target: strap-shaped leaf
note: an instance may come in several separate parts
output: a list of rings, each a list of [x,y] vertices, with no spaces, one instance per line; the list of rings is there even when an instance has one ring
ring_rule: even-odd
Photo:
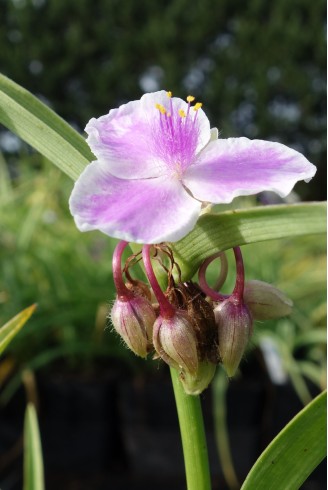
[[[292,420],[278,435],[265,450],[256,462],[251,470],[242,486],[242,490],[275,490],[280,489],[297,490],[312,472],[324,458],[326,454],[326,391],[317,397],[299,413]]]
[[[65,173],[75,181],[87,164],[94,158],[84,138],[67,123],[53,111],[29,92],[6,77],[0,74],[0,123],[9,129],[34,148],[56,165]]]
[[[236,246],[270,240],[294,237],[303,235],[324,233],[326,229],[326,203],[317,202],[288,205],[263,206],[224,212],[219,214],[205,214],[201,216],[193,230],[185,237],[173,245],[174,255],[181,268],[184,281],[191,278],[205,259],[215,253]]]
[[[0,328],[0,355],[15,336],[21,329],[30,317],[36,308],[36,303],[27,308],[22,311]]]
[[[24,428],[24,490],[44,490],[44,474],[42,453],[38,422],[36,412],[33,404],[29,403],[26,408]]]

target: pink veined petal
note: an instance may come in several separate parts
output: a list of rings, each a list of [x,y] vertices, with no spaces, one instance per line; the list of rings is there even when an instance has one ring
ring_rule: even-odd
[[[215,203],[229,203],[237,196],[255,194],[265,190],[273,191],[283,197],[289,194],[297,181],[303,180],[308,181],[316,174],[316,168],[302,154],[282,144],[257,140],[251,140],[243,137],[239,138],[220,139],[210,142],[199,155],[194,164],[187,169],[183,178],[183,183],[192,193],[195,198],[204,201]]]
[[[140,101],[133,101],[119,107],[110,111],[107,115],[102,116],[97,119],[93,118],[90,120],[85,129],[88,135],[87,142],[98,160],[106,163],[109,171],[114,175],[120,178],[149,178],[161,175],[162,171],[162,165],[152,153],[153,142],[152,129],[149,119],[150,114],[145,113]],[[153,117],[157,115],[155,107],[153,107]]]
[[[174,114],[179,120],[178,112],[180,108],[188,115],[188,103],[178,97],[168,98],[166,90],[160,90],[159,92],[155,92],[143,95],[140,100],[144,108],[146,113],[148,113],[158,104],[162,105],[167,111]],[[197,140],[195,149],[195,153],[199,153],[209,141],[211,137],[211,132],[210,123],[203,109],[194,110],[193,106],[191,104],[189,112],[189,116],[191,121],[195,120],[195,124],[197,135]]]
[[[157,177],[161,175],[176,173],[178,165],[183,170],[193,162],[196,153],[200,151],[210,139],[210,125],[205,113],[200,109],[195,112],[192,107],[188,110],[188,104],[180,98],[169,98],[164,90],[144,95],[140,100],[127,103],[117,109],[111,110],[108,114],[97,119],[91,119],[85,129],[88,134],[87,142],[98,160],[106,163],[111,174],[120,178],[132,179]],[[160,105],[168,111],[164,116],[155,105]],[[183,119],[179,114],[180,108],[189,116]]]
[[[159,243],[163,241],[177,241],[189,232],[194,227],[200,212],[201,204],[190,196],[185,190],[180,181],[167,177],[139,180],[119,179],[111,175],[108,170],[106,164],[96,161],[88,165],[75,184],[70,199],[70,210],[80,231],[87,231],[97,229],[110,236],[128,241],[140,243]]]

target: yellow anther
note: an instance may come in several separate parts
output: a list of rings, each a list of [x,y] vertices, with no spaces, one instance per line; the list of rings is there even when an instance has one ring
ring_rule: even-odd
[[[161,114],[165,114],[166,112],[166,110],[163,105],[157,103],[156,105],[155,103],[155,107],[159,110]]]
[[[170,98],[172,97],[172,93],[173,92],[169,91],[165,94]]]
[[[195,111],[199,110],[202,106],[203,104],[199,102],[198,103],[197,102],[193,108]]]
[[[179,110],[178,112],[181,118],[185,118],[186,116],[186,114],[184,110],[180,109]]]
[[[195,99],[195,97],[191,95],[188,95],[186,99],[188,103],[190,103],[194,101]]]

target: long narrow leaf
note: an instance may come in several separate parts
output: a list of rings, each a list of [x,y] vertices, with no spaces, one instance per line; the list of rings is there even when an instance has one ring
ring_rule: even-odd
[[[26,409],[24,428],[24,483],[23,490],[44,490],[44,474],[42,453],[40,437],[36,412],[33,404],[29,403]]]
[[[247,477],[243,485],[241,490],[273,490],[282,489],[297,490],[312,472],[324,458],[326,454],[326,392],[321,394],[317,397],[297,415],[292,420],[278,435],[265,450],[256,462]]]
[[[0,123],[2,124],[26,142],[32,146],[74,180],[76,180],[79,175],[87,164],[94,158],[88,146],[83,137],[53,111],[29,92],[6,77],[0,74]]]
[[[0,328],[0,356],[7,346],[15,336],[21,329],[36,309],[36,304],[34,304],[29,307],[25,309]]]
[[[196,272],[202,262],[209,256],[221,250],[225,250],[235,246],[276,239],[289,238],[304,235],[325,233],[326,229],[326,203],[306,203],[291,205],[264,206],[224,212],[219,214],[206,214],[200,217],[194,229],[185,237],[173,245],[174,255],[182,270],[183,279],[187,280]]]

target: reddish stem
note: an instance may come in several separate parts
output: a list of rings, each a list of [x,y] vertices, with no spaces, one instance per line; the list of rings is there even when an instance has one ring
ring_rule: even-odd
[[[222,258],[223,252],[219,252],[207,258],[202,264],[199,270],[198,277],[199,281],[199,285],[203,292],[214,301],[223,301],[229,297],[230,296],[224,295],[216,291],[209,286],[206,280],[206,270],[210,263],[218,257]]]
[[[233,298],[239,302],[243,302],[244,288],[244,279],[245,281],[244,265],[240,247],[234,247],[233,249],[235,257],[236,265],[236,280],[234,289],[232,294]]]
[[[175,314],[176,310],[170,303],[164,294],[160,287],[154,272],[151,261],[150,254],[151,245],[144,245],[142,251],[143,260],[147,277],[159,304],[160,308],[160,312],[162,317],[167,319],[172,318]]]
[[[126,299],[127,300],[134,296],[126,287],[122,276],[122,271],[121,264],[122,256],[124,249],[128,246],[128,242],[124,241],[120,241],[116,247],[113,254],[112,263],[113,278],[117,293],[118,297],[122,300]]]

